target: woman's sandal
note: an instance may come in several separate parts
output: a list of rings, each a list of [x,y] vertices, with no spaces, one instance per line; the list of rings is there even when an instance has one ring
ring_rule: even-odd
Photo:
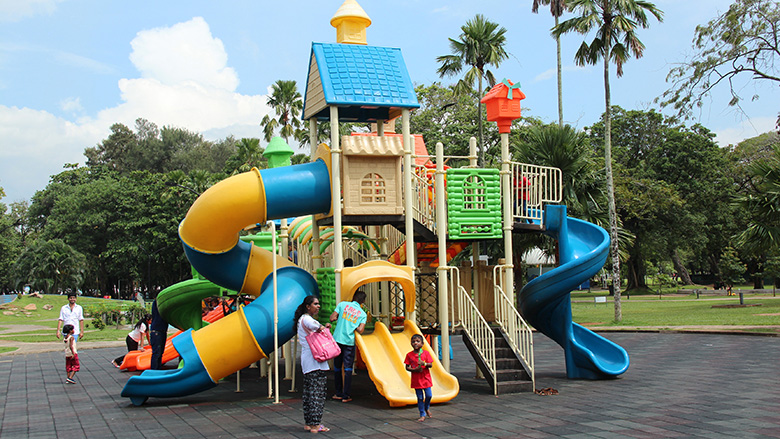
[[[314,428],[310,428],[309,432],[310,431],[312,433],[327,432],[331,430],[323,425],[319,425],[319,426]]]

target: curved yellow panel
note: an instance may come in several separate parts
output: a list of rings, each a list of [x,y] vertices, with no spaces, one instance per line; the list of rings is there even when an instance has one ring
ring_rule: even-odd
[[[247,269],[240,293],[256,296],[260,293],[263,281],[273,272],[273,260],[274,254],[253,244]],[[277,253],[276,257],[277,263],[277,268],[289,266],[294,266],[293,262]]]
[[[202,253],[215,254],[227,252],[235,246],[238,240],[238,231],[251,224],[255,224],[259,218],[266,218],[266,200],[261,173],[254,167],[251,171],[230,177],[214,185],[198,197],[179,226],[179,233],[183,242],[190,247]]]
[[[410,388],[411,374],[405,370],[404,360],[407,352],[411,351],[411,339],[412,335],[421,333],[418,327],[412,322],[407,320],[404,324],[404,331],[400,333],[391,333],[383,323],[377,322],[372,334],[364,335],[356,334],[356,344],[359,348],[361,357],[367,365],[369,375],[379,391],[393,407],[416,404],[417,400],[414,390]],[[433,396],[432,403],[439,403],[451,400],[459,393],[459,384],[457,378],[445,371],[437,356],[426,341],[423,348],[430,352],[434,363],[431,373],[433,384],[432,392]]]
[[[341,300],[348,300],[360,286],[370,283],[382,281],[394,281],[400,283],[403,289],[406,307],[406,312],[413,312],[415,307],[415,303],[416,298],[414,276],[414,268],[407,266],[399,266],[386,261],[376,260],[367,262],[355,267],[346,267],[342,269],[341,276],[341,292],[342,296]]]
[[[202,362],[211,379],[216,382],[220,379],[246,367],[266,356],[257,343],[244,317],[243,308],[239,310],[199,330],[192,333],[192,339]]]

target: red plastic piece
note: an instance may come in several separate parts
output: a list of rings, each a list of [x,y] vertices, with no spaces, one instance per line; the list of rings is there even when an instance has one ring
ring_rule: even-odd
[[[516,86],[510,81],[506,79],[497,84],[479,101],[486,104],[487,114],[487,120],[497,122],[499,133],[509,133],[512,121],[521,117],[521,108],[520,101],[526,97],[524,93]]]

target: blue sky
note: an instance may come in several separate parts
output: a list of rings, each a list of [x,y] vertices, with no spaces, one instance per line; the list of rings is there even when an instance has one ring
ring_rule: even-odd
[[[227,137],[262,137],[259,122],[268,109],[265,103],[270,84],[279,79],[295,79],[303,94],[311,42],[335,42],[335,30],[328,22],[344,0],[231,1],[183,0],[117,2],[101,0],[0,0],[0,184],[6,191],[5,203],[28,199],[67,163],[84,163],[83,150],[108,137],[110,125],[120,122],[132,127],[137,117],[198,132],[213,140]],[[393,2],[366,0],[358,1],[373,21],[367,32],[369,45],[400,47],[414,83],[453,82],[454,78],[437,78],[435,57],[449,53],[448,38],[459,36],[461,26],[478,12],[507,28],[507,48],[512,56],[496,70],[496,77],[519,81],[525,94],[524,113],[550,122],[557,121],[555,42],[548,34],[553,22],[548,9],[531,14],[531,1],[487,0],[397,0]],[[695,25],[706,23],[728,7],[728,0],[656,0],[656,5],[665,12],[664,21],[638,33],[647,47],[644,58],[627,62],[623,78],[612,78],[612,103],[628,109],[652,109],[652,100],[668,88],[665,78],[670,68],[690,54]],[[777,117],[780,92],[769,85],[739,84],[744,95],[760,94],[759,101],[745,103],[746,118],[727,106],[728,97],[725,88],[707,100],[696,120],[715,132],[722,146],[771,130]],[[564,120],[580,129],[596,121],[604,109],[602,67],[576,67],[572,58],[583,37],[569,34],[563,38],[564,90]]]

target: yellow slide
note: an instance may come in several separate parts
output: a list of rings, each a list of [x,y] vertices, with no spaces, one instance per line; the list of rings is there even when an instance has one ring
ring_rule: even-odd
[[[413,322],[406,320],[404,324],[404,331],[400,333],[390,333],[386,325],[376,321],[372,334],[364,335],[356,334],[356,345],[378,390],[389,402],[392,407],[417,404],[417,400],[414,390],[410,388],[411,376],[405,369],[404,360],[406,355],[411,349],[411,335],[422,333]],[[342,299],[351,297],[360,286],[370,283],[384,281],[395,281],[403,288],[406,312],[413,312],[416,301],[416,295],[413,271],[412,267],[396,265],[386,261],[377,260],[367,262],[356,267],[345,267],[342,271],[341,283]],[[457,378],[445,371],[436,354],[432,350],[426,341],[424,347],[434,359],[434,365],[431,371],[433,382],[433,403],[446,402],[457,396],[459,389]]]
[[[407,319],[404,323],[404,331],[399,333],[390,333],[386,325],[376,321],[373,333],[366,335],[356,334],[356,343],[362,358],[366,364],[371,378],[380,393],[388,400],[391,407],[396,407],[416,404],[417,400],[414,389],[410,387],[411,374],[405,370],[404,360],[406,355],[411,349],[411,337],[415,334],[421,334],[420,329],[412,322]],[[433,381],[432,391],[433,395],[432,403],[439,403],[448,401],[454,398],[459,393],[459,384],[457,378],[445,371],[437,356],[426,341],[423,348],[430,352],[434,360],[434,364],[431,373]]]

